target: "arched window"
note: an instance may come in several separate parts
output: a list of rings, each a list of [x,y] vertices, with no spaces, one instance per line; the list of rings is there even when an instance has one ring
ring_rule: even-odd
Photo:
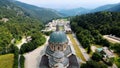
[[[64,44],[63,46],[63,50],[66,50],[67,46],[67,44]]]
[[[60,44],[59,46],[59,50],[62,51],[64,50],[63,45],[64,44]]]
[[[58,46],[58,50],[61,50],[60,46]]]
[[[66,44],[64,44],[64,50],[66,48]]]
[[[53,51],[55,51],[55,44],[53,47]]]
[[[58,46],[55,45],[55,51],[58,51]]]

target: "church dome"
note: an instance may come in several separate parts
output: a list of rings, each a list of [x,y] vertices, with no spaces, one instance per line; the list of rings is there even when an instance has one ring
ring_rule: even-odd
[[[63,43],[68,42],[67,36],[66,36],[65,32],[61,31],[56,31],[54,32],[50,35],[50,37],[49,42],[52,43]]]

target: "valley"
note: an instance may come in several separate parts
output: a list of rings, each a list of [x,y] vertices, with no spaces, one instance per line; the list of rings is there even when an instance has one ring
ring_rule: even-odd
[[[120,15],[120,3],[108,4],[100,6],[97,7],[92,9],[80,7],[73,8],[67,9],[55,9],[37,6],[22,2],[18,0],[0,0],[0,68],[120,68]]]

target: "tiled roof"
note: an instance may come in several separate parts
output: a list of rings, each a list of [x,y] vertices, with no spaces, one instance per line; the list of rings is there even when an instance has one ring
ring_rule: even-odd
[[[69,66],[66,68],[80,68],[80,65],[78,61],[76,56],[72,54],[69,58]]]
[[[45,54],[43,57],[42,55],[41,61],[39,66],[41,66],[38,68],[50,68],[48,62],[49,64],[48,59],[48,58]]]
[[[69,59],[65,57],[63,57],[64,61],[60,62],[59,63],[60,63],[64,65],[64,67],[68,65],[69,63]],[[52,67],[56,64],[58,63],[58,62],[55,61],[53,57],[52,56],[49,60],[50,63],[48,64],[52,65]]]
[[[66,68],[80,68],[80,65],[78,61],[77,62],[77,57],[76,56],[72,54],[72,55],[68,57],[69,59],[69,66]],[[42,58],[41,62],[40,63],[40,67],[38,68],[50,68],[49,65],[49,61],[47,56],[45,54]]]
[[[49,42],[56,43],[63,43],[68,41],[67,37],[65,33],[66,32],[60,31],[56,31],[54,32],[50,35],[50,37]]]

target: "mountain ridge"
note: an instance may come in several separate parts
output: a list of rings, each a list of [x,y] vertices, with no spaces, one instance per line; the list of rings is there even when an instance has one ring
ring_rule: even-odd
[[[21,13],[21,15],[26,16],[37,19],[44,22],[48,21],[52,19],[62,17],[62,15],[57,12],[57,11],[52,9],[39,7],[32,5],[24,3],[14,0],[1,0],[0,3],[0,8],[3,10],[0,10],[2,14],[2,16],[13,17],[14,15],[14,17],[19,13]]]
[[[53,19],[53,18],[57,18],[62,17],[57,11],[52,9],[39,7],[32,5],[24,3],[17,1],[14,2],[14,3],[25,10],[26,11],[30,14],[35,18],[42,20],[42,21],[46,21],[47,19],[47,21]]]
[[[117,6],[118,5],[120,4],[118,3],[114,4],[109,4],[101,6],[96,8],[89,12],[96,12],[105,11],[109,11],[109,9],[110,9]],[[119,6],[119,8],[120,8],[120,7]]]
[[[87,13],[87,12],[90,10],[85,8],[79,7],[81,8],[77,8],[65,10],[60,10],[59,12],[67,15],[68,16],[75,16],[75,15]]]
[[[110,11],[119,12],[120,10],[120,3],[115,3],[117,4],[109,4],[97,7],[98,8],[91,9],[81,8],[83,7],[72,9],[64,10],[60,10],[59,12],[67,15],[68,16],[74,16],[84,14],[93,13],[103,11]]]

